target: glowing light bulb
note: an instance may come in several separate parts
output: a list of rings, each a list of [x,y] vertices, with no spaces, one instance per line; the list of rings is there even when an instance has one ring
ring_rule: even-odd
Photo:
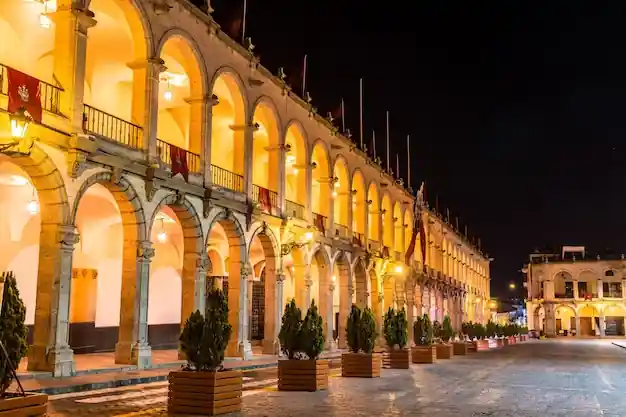
[[[336,281],[336,277],[334,274],[331,278],[334,283]]]
[[[402,273],[403,269],[402,270],[402,266],[396,266],[395,268],[395,272],[398,273]]]
[[[167,101],[171,101],[173,99],[173,95],[171,91],[166,91],[164,94],[164,99]]]
[[[38,214],[39,210],[39,203],[35,200],[31,200],[27,205],[26,210],[27,208],[27,212],[31,215],[35,215]]]
[[[161,243],[165,243],[167,240],[167,235],[165,231],[160,231],[157,236],[157,240]]]
[[[313,238],[313,233],[311,232],[306,232],[304,235],[306,241],[311,241]]]
[[[333,198],[337,197],[337,192],[335,191],[332,192],[332,196]]]
[[[298,169],[296,168],[294,168],[293,171],[294,174],[297,174],[298,173]]]

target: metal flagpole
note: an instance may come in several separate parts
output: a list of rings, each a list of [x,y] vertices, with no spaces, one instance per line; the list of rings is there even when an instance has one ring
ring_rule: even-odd
[[[360,141],[361,149],[363,149],[363,78],[361,78],[360,81]]]
[[[411,186],[411,169],[410,150],[410,135],[407,135],[407,157],[408,177],[408,187],[410,190]]]
[[[344,100],[342,97],[341,102],[341,112],[342,128],[342,132],[346,133],[345,120],[345,111]]]
[[[307,54],[305,54],[304,57],[303,70],[302,89],[302,97],[305,97],[306,93],[306,86],[307,66]]]
[[[397,176],[398,180],[400,177],[400,173],[399,160],[399,156],[400,155],[396,154],[396,168]]]
[[[376,159],[376,142],[375,131],[372,131],[372,146],[374,159]]]
[[[243,3],[243,9],[242,28],[242,40],[241,42],[243,46],[245,43],[246,22],[247,8],[247,0],[244,0]]]
[[[389,143],[389,111],[387,111],[386,114],[386,147],[387,157],[386,161],[387,171],[391,170],[390,169],[390,162]]]

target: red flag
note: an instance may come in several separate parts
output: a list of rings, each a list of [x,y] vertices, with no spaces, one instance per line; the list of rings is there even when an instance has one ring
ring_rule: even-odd
[[[415,204],[415,208],[412,234],[410,242],[405,255],[405,265],[411,265],[410,261],[414,253],[418,234],[419,233],[420,240],[421,244],[421,250],[423,270],[426,270],[425,260],[426,256],[426,237],[424,225],[422,217],[422,213],[418,203],[416,200]]]
[[[270,214],[271,214],[271,208],[270,193],[268,189],[262,187],[258,187],[259,189],[259,203],[261,204],[262,210]]]
[[[187,152],[183,149],[170,144],[169,143],[171,161],[172,177],[180,173],[187,182],[188,182],[189,171],[187,157]]]
[[[342,119],[343,108],[341,107],[344,107],[340,104],[337,108],[333,110],[331,114],[334,119]]]
[[[16,113],[22,108],[36,123],[41,123],[42,117],[42,108],[40,94],[40,82],[38,79],[9,67],[7,67],[8,79],[8,107],[7,109],[9,113]]]
[[[320,214],[315,213],[314,225],[315,225],[322,234],[323,236],[325,233],[325,226],[324,217]]]

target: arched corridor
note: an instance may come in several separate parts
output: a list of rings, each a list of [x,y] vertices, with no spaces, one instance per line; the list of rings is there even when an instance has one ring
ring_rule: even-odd
[[[313,147],[311,160],[313,165],[312,170],[311,199],[314,224],[324,235],[329,226],[328,220],[331,212],[331,189],[334,184],[330,175],[330,164],[327,150],[323,142],[317,141]]]
[[[307,183],[307,176],[310,171],[307,161],[307,144],[300,124],[292,122],[287,129],[285,141],[286,146],[285,159],[285,205],[286,215],[292,217],[301,219],[305,219],[305,207],[308,205],[307,200],[308,196]]]

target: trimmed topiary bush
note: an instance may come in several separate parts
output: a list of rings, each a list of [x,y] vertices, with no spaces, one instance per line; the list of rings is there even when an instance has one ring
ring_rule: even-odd
[[[319,313],[314,301],[313,300],[302,323],[299,336],[299,346],[309,359],[316,360],[322,352],[324,348],[325,338],[323,332],[323,320]]]
[[[420,346],[428,346],[432,344],[433,340],[433,331],[431,321],[430,323],[429,315],[425,314],[421,317],[417,318],[414,324],[414,341],[415,345]]]
[[[208,295],[205,316],[198,310],[192,314],[187,320],[179,338],[180,348],[187,358],[187,370],[203,372],[203,371],[214,372],[222,369],[224,354],[232,333],[232,328],[228,321],[228,303],[222,291],[214,288]]]
[[[13,369],[17,369],[21,360],[26,354],[28,345],[27,340],[28,330],[24,323],[25,319],[26,309],[20,297],[16,280],[12,272],[7,272],[2,274],[2,279],[4,279],[4,286],[0,316],[0,339],[4,345],[7,351],[10,363]],[[0,355],[0,398],[3,398],[12,381],[12,377],[11,368],[4,358],[4,355]]]
[[[442,343],[442,326],[440,322],[436,320],[432,322],[433,336],[433,338],[436,343]]]
[[[396,343],[400,349],[404,349],[408,344],[408,323],[406,315],[406,311],[403,307],[401,310],[396,313],[396,325],[397,339]]]
[[[349,348],[351,352],[355,353],[359,352],[359,331],[361,319],[362,314],[360,309],[356,305],[352,305],[350,313],[347,320],[346,330],[347,342]]]
[[[486,332],[485,336],[489,338],[493,338],[497,336],[497,326],[493,321],[489,320],[486,326]]]
[[[441,338],[444,343],[448,343],[453,337],[455,332],[452,326],[450,317],[447,314],[444,318],[442,327]]]
[[[375,345],[375,341],[377,336],[376,327],[376,322],[375,317],[373,313],[369,307],[365,307],[361,315],[358,335],[359,333],[358,341],[359,349],[366,353],[372,353]]]
[[[290,359],[298,359],[297,357],[301,347],[300,344],[300,332],[302,324],[301,310],[297,307],[294,299],[292,299],[285,307],[284,313],[282,318],[281,327],[279,334],[279,340],[281,347],[281,351]]]
[[[390,307],[384,318],[383,332],[387,346],[391,349],[395,349],[396,346],[402,350],[408,344],[408,323],[406,317],[406,313],[404,309],[397,311]]]

